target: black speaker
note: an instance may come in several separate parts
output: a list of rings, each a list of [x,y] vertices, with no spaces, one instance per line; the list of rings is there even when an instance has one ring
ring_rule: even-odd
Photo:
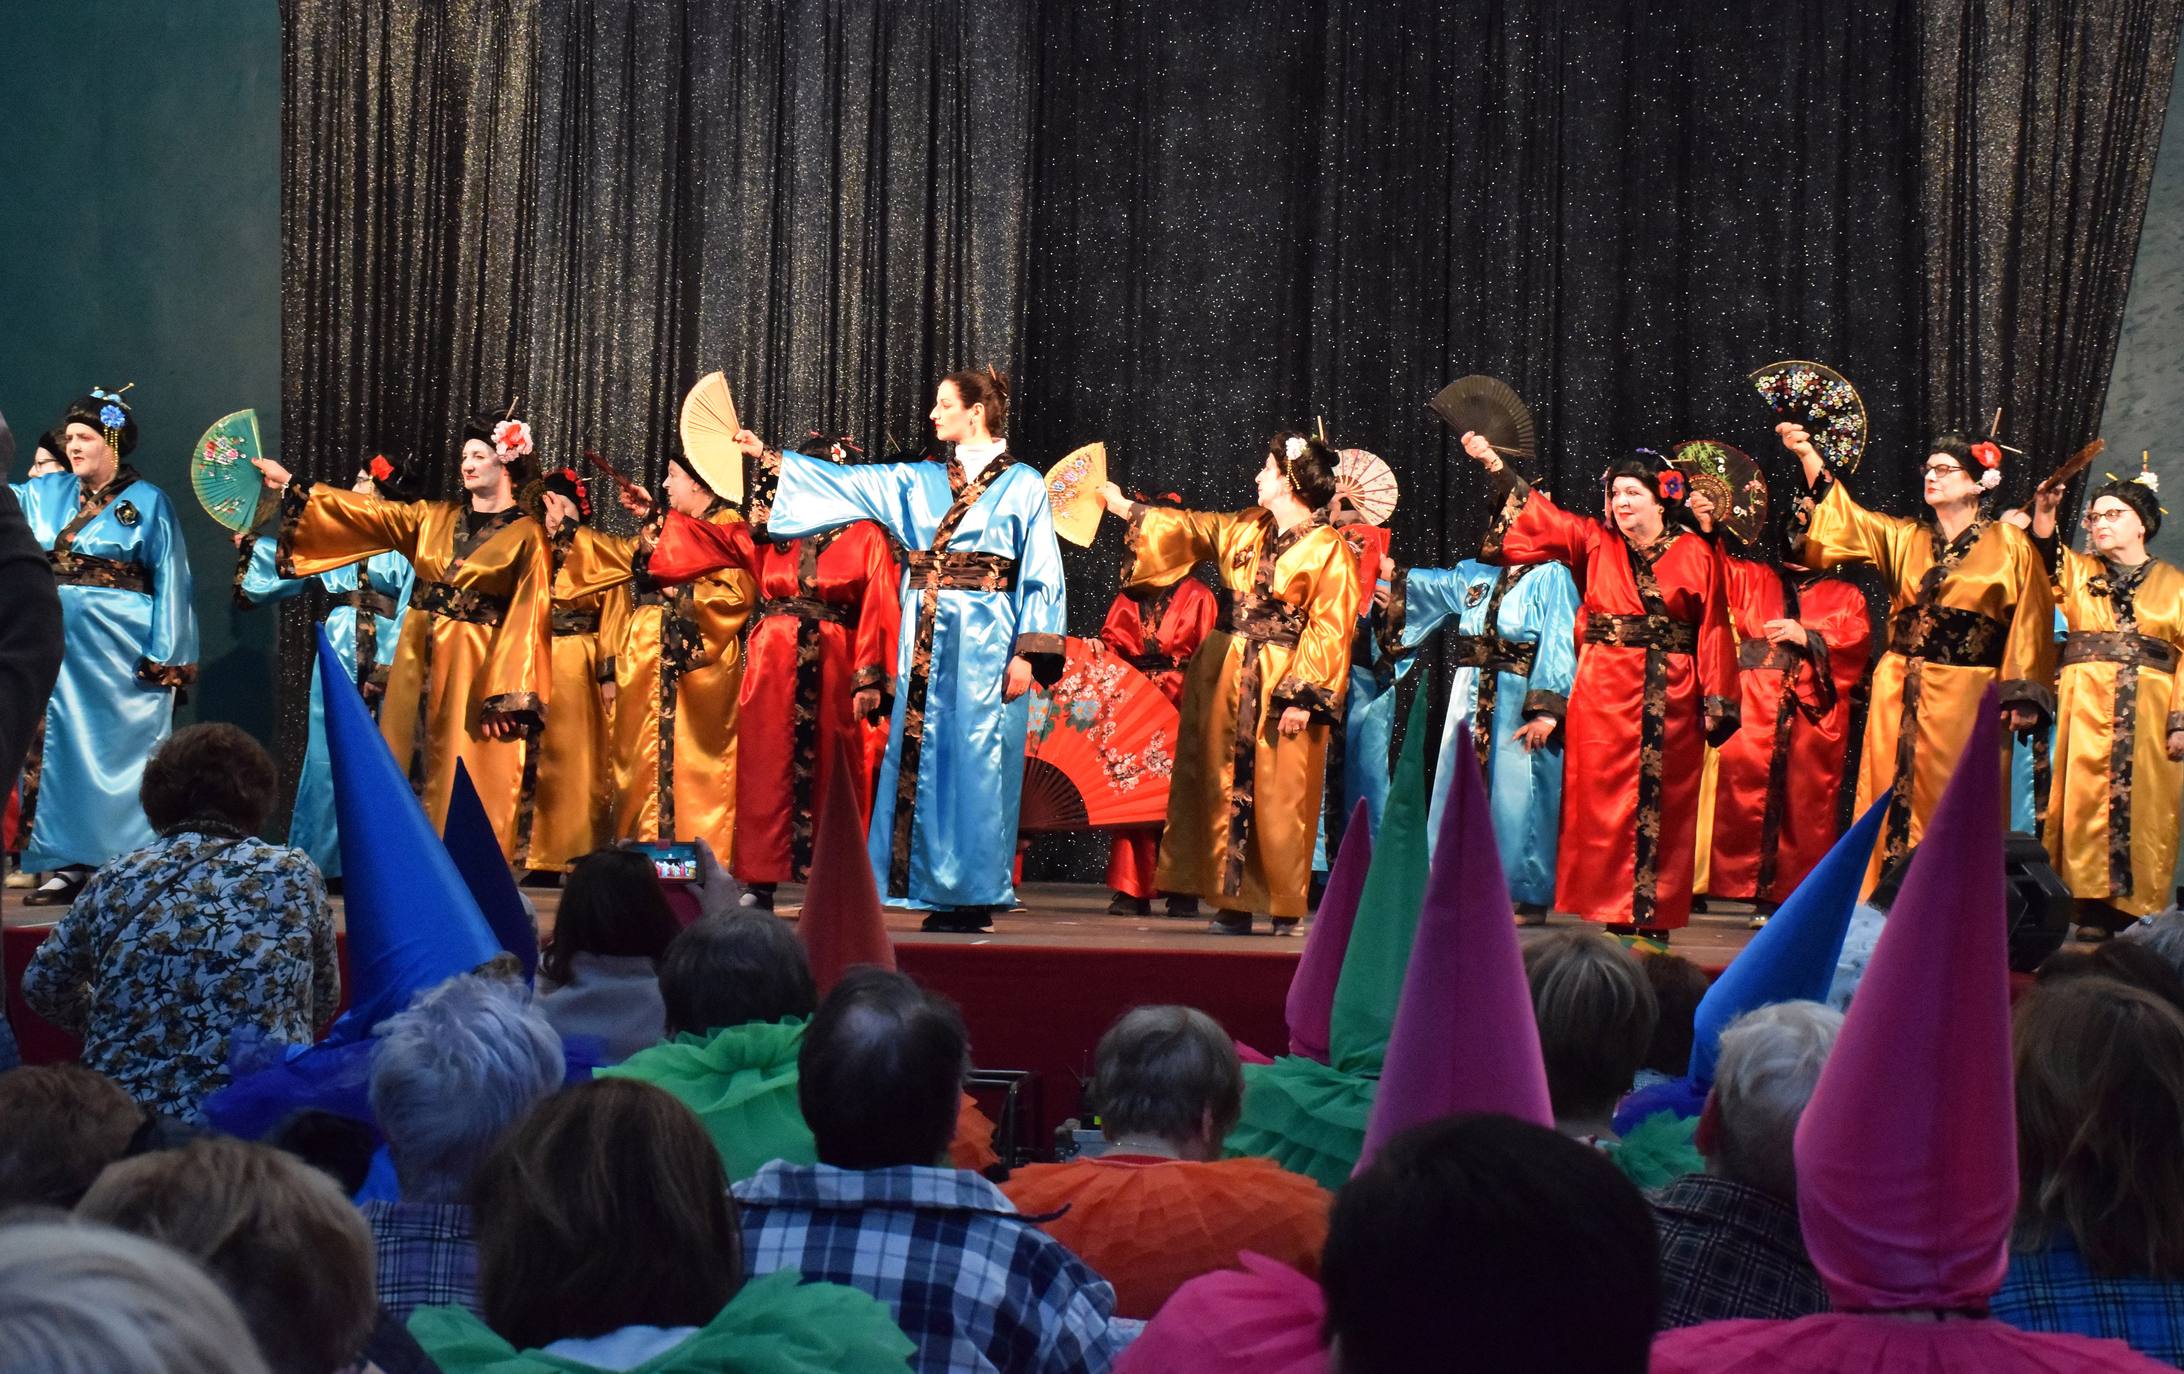
[[[2075,912],[2073,895],[2053,868],[2043,845],[2033,835],[2012,831],[2005,839],[2006,912],[2009,968],[2017,972],[2030,973],[2061,946],[2070,933]]]

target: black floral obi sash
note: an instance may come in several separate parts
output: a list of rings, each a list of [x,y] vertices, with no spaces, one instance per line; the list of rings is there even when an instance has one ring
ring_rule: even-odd
[[[1216,627],[1224,633],[1259,643],[1270,643],[1293,648],[1300,640],[1305,624],[1305,615],[1301,609],[1275,597],[1250,594],[1239,597],[1227,588],[1219,592]]]
[[[1760,637],[1740,641],[1738,648],[1738,665],[1741,670],[1773,669],[1786,672],[1805,663],[1806,658],[1796,647],[1785,644],[1775,644]]]
[[[1591,614],[1587,619],[1583,638],[1588,643],[1652,649],[1665,653],[1689,655],[1696,653],[1699,626],[1664,615],[1623,615]]]
[[[788,617],[800,620],[811,620],[843,625],[852,623],[849,608],[814,597],[763,598],[758,604],[754,619],[764,619],[770,617]]]
[[[392,619],[397,615],[398,607],[394,597],[372,590],[359,589],[329,595],[326,605],[328,611],[339,608],[346,607],[378,617]]]
[[[117,589],[149,594],[153,592],[152,578],[148,570],[134,563],[75,553],[68,548],[57,548],[47,553],[55,582],[60,585]]]
[[[1446,637],[1451,665],[1530,676],[1538,648],[1534,643],[1509,641],[1495,636],[1454,634]]]
[[[911,579],[920,588],[990,592],[1012,591],[1016,580],[1016,560],[1005,555],[973,551],[941,551],[913,549],[906,554],[906,566]]]
[[[2134,633],[2118,632],[2073,631],[2067,634],[2060,651],[2059,666],[2087,663],[2110,662],[2174,673],[2179,661],[2179,650],[2166,641]]]
[[[412,607],[442,618],[487,626],[498,626],[508,609],[505,600],[478,592],[462,589],[443,581],[419,584],[412,596]]]
[[[2003,664],[2005,625],[1977,611],[1920,603],[1900,612],[1891,618],[1888,651],[1950,667],[2000,668]]]
[[[554,609],[549,616],[550,634],[555,637],[570,637],[597,633],[600,625],[599,611],[592,609]]]

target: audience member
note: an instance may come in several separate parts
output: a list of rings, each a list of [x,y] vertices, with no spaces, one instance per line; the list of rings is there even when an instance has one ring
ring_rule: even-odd
[[[1609,1124],[1615,1104],[1628,1090],[1649,1049],[1659,1017],[1654,993],[1636,958],[1615,941],[1589,928],[1555,930],[1528,940],[1524,953],[1557,1129],[1586,1143],[1611,1146],[1616,1139]]]
[[[235,1303],[190,1260],[166,1246],[104,1227],[79,1222],[39,1221],[0,1226],[0,1369],[13,1374],[269,1374]]]
[[[2060,949],[2041,963],[2034,977],[2040,986],[2080,977],[2104,977],[2143,989],[2184,1013],[2184,975],[2180,975],[2149,943],[2106,940],[2094,946],[2070,946]]]
[[[2121,933],[2120,938],[2129,943],[2143,945],[2159,955],[2180,977],[2184,979],[2184,910],[2173,907],[2142,918],[2128,926]]]
[[[1707,1171],[1678,1179],[1653,1198],[1661,1268],[1660,1329],[1734,1318],[1791,1318],[1828,1310],[1826,1291],[1804,1248],[1797,1212],[1793,1145],[1796,1127],[1842,1024],[1842,1014],[1817,1002],[1793,1001],[1762,1006],[1741,1016],[1722,1033],[1717,1070],[1696,1137]]]
[[[1600,1153],[1531,1124],[1498,1115],[1433,1121],[1400,1134],[1336,1197],[1322,1268],[1327,1342],[1341,1374],[1412,1374],[1428,1368],[1640,1374],[1646,1369],[1659,1292],[1653,1224],[1643,1197]]]
[[[21,982],[27,1003],[47,1020],[83,1036],[85,1063],[112,1078],[142,1106],[188,1120],[196,1120],[203,1097],[228,1082],[229,1038],[249,1026],[276,1040],[306,1044],[335,1012],[340,990],[332,914],[319,872],[301,851],[253,839],[275,802],[276,776],[271,759],[252,737],[230,724],[185,726],[160,743],[146,764],[139,795],[158,841],[108,862],[93,877],[33,956]]]
[[[799,1053],[799,1100],[815,1141],[818,1164],[771,1163],[734,1190],[743,1207],[748,1272],[798,1271],[808,1279],[850,1284],[882,1300],[917,1346],[914,1367],[925,1374],[983,1370],[1028,1374],[1096,1374],[1109,1368],[1127,1337],[1113,1319],[1114,1290],[1065,1247],[1017,1214],[1005,1194],[974,1173],[939,1167],[954,1129],[970,1053],[956,1008],[897,973],[861,967],[845,975],[818,1008]]]
[[[540,964],[540,1000],[549,1021],[566,1040],[589,1035],[604,1044],[604,1062],[617,1063],[661,1038],[664,1018],[658,978],[659,963],[679,929],[650,859],[637,850],[613,848],[595,851],[578,860],[565,878],[553,932]]]
[[[359,1360],[379,1314],[373,1287],[370,1236],[357,1212],[326,1177],[278,1149],[232,1139],[207,1139],[115,1164],[103,1173],[78,1206],[77,1215],[159,1241],[196,1260],[235,1303],[273,1374],[330,1374]]]
[[[1712,982],[1704,971],[1689,960],[1673,954],[1657,953],[1639,959],[1639,968],[1653,992],[1659,1016],[1637,1076],[1641,1084],[1674,1078],[1687,1072],[1690,1062],[1697,1008]]]
[[[412,1329],[445,1371],[644,1370],[651,1374],[733,1370],[854,1374],[902,1369],[911,1346],[873,1298],[833,1284],[802,1284],[789,1272],[745,1284],[738,1224],[719,1160],[699,1122],[672,1097],[643,1083],[600,1079],[545,1100],[492,1151],[475,1178],[483,1320],[459,1307],[427,1308],[411,1317]]]
[[[1026,1215],[1057,1214],[1040,1225],[1115,1286],[1119,1315],[1149,1319],[1181,1284],[1203,1273],[1236,1266],[1241,1252],[1253,1252],[1316,1276],[1332,1198],[1320,1185],[1262,1158],[1221,1159],[1223,1140],[1239,1115],[1244,1082],[1234,1042],[1209,1015],[1183,1006],[1147,1006],[1125,1013],[1097,1044],[1092,1098],[1109,1149],[1096,1157],[1019,1169],[1002,1190]]]
[[[17,1067],[0,1074],[0,1211],[19,1206],[73,1207],[107,1165],[126,1156],[145,1115],[121,1088],[107,1078],[74,1062],[50,1065]]]
[[[2022,1329],[2116,1338],[2171,1365],[2184,1365],[2184,1091],[2184,1016],[2151,992],[2106,977],[2043,981],[2016,1008],[2013,1030],[2019,1200],[2008,1275],[1992,1303],[1994,1315]]]
[[[371,1072],[370,1101],[400,1184],[400,1201],[368,1201],[362,1208],[374,1241],[380,1299],[399,1318],[426,1304],[455,1304],[478,1311],[473,1211],[466,1200],[473,1171],[507,1130],[563,1082],[564,1064],[560,1039],[518,984],[466,974],[420,993],[407,1009],[381,1024]]]
[[[0,812],[8,812],[27,751],[43,719],[63,653],[62,617],[50,561],[32,534],[17,497],[5,481],[0,481],[0,605],[7,609],[0,617]],[[12,1033],[0,1017],[0,1048],[8,1057],[3,1067],[13,1067],[15,1046]],[[11,839],[0,826],[0,851],[12,850]],[[0,852],[0,876],[7,873],[7,853]]]

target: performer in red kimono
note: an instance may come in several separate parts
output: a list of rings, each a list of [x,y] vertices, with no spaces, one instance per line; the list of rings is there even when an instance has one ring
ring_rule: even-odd
[[[1758,925],[1836,841],[1839,801],[1848,762],[1850,698],[1872,656],[1872,632],[1864,593],[1848,580],[1754,559],[1726,524],[1716,527],[1712,503],[1703,494],[1693,493],[1688,510],[1715,541],[1726,584],[1728,614],[1738,642],[1742,727],[1719,747],[1709,871],[1709,896],[1751,901],[1759,910]]]
[[[749,636],[740,707],[741,735],[734,876],[746,887],[747,904],[771,910],[777,883],[805,881],[810,869],[816,818],[833,779],[835,752],[847,749],[855,775],[860,823],[867,826],[878,757],[869,749],[866,723],[884,719],[892,704],[900,615],[896,554],[884,530],[870,522],[858,522],[798,539],[770,540],[765,532],[774,484],[770,474],[757,474],[749,509],[756,546],[759,603]],[[663,539],[650,566],[667,581],[697,572],[699,565],[680,566],[678,541]],[[806,448],[844,462],[855,452],[847,440],[812,435]]]
[[[1463,447],[1491,473],[1504,501],[1482,544],[1482,560],[1507,564],[1561,562],[1570,568],[1583,594],[1583,635],[1565,724],[1566,758],[1556,906],[1614,929],[1660,939],[1688,923],[1704,743],[1724,739],[1737,725],[1736,661],[1717,554],[1706,540],[1669,522],[1685,495],[1684,476],[1659,455],[1642,451],[1607,470],[1610,524],[1564,511],[1505,466],[1485,437],[1467,432]]]
[[[1109,649],[1141,672],[1180,708],[1188,664],[1214,624],[1218,608],[1214,594],[1184,567],[1158,584],[1124,587],[1111,604],[1099,636]],[[1149,914],[1163,824],[1112,829],[1106,881],[1114,893],[1109,914]],[[1172,895],[1167,900],[1168,915],[1196,915],[1195,897]]]

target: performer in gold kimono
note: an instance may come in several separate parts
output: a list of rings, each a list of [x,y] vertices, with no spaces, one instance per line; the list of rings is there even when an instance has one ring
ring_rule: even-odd
[[[1804,479],[1817,500],[1797,560],[1818,570],[1868,562],[1889,588],[1892,612],[1886,646],[1874,669],[1854,815],[1885,794],[1893,795],[1882,844],[1867,867],[1865,892],[1916,843],[1965,745],[1981,694],[1995,683],[2010,727],[2029,732],[2052,714],[2052,597],[2040,556],[2026,534],[1982,515],[1979,502],[2000,480],[2001,450],[1991,442],[1972,443],[1960,434],[1942,434],[1929,447],[1922,484],[1932,521],[1889,516],[1864,509],[1827,471],[1803,427],[1784,422],[1776,432],[1802,465]],[[2007,789],[2006,753],[1994,760],[1999,785]]]
[[[2030,529],[2036,543],[2053,558],[2055,596],[2069,627],[2060,652],[2053,776],[2061,785],[2050,799],[2044,838],[2056,869],[2078,900],[2086,934],[2103,938],[2131,920],[2166,907],[2178,850],[2180,794],[2184,785],[2184,699],[2180,699],[2179,651],[2184,651],[2184,571],[2147,555],[2145,543],[2160,527],[2162,513],[2148,473],[2133,481],[2111,481],[2093,493],[2085,518],[2093,554],[2055,546],[2055,522],[2063,488],[2036,493]]]
[[[576,593],[560,575],[575,548],[600,537],[591,524],[590,496],[579,473],[566,467],[547,474],[539,496],[555,580],[550,623],[553,709],[539,743],[535,787],[526,799],[531,822],[529,864],[534,871],[565,872],[578,859],[612,838],[613,785],[608,750],[608,709],[613,693],[614,656],[601,648],[603,630],[619,631],[626,617],[627,587],[619,586]]]
[[[1099,489],[1105,505],[1130,520],[1124,585],[1152,584],[1180,568],[1210,559],[1221,582],[1219,618],[1190,664],[1184,694],[1167,823],[1155,879],[1160,891],[1197,896],[1221,910],[1213,931],[1247,935],[1254,910],[1268,913],[1280,935],[1305,914],[1329,734],[1340,725],[1360,590],[1355,559],[1328,522],[1327,508],[1334,496],[1334,455],[1316,438],[1287,432],[1274,435],[1256,483],[1259,505],[1233,514],[1178,510],[1133,503],[1111,482]]]
[[[514,488],[530,473],[531,430],[511,409],[474,415],[464,427],[459,469],[467,501],[394,501],[296,477],[275,460],[254,460],[270,485],[281,492],[277,570],[283,577],[314,575],[392,550],[406,556],[417,573],[380,714],[381,731],[397,760],[406,768],[435,827],[443,824],[458,757],[474,783],[505,853],[517,864],[526,863],[518,816],[532,740],[544,724],[549,691],[550,571],[544,530],[517,505]]]
[[[660,844],[704,839],[723,865],[731,863],[737,783],[738,699],[744,672],[742,631],[756,601],[755,551],[742,518],[713,492],[679,452],[670,456],[664,482],[666,506],[687,516],[734,530],[735,562],[684,583],[662,583],[649,575],[649,549],[639,538],[596,535],[573,548],[563,565],[560,586],[576,595],[629,582],[633,593],[627,613],[613,617],[614,631],[603,628],[601,650],[612,659],[614,697],[612,715],[613,837]]]

